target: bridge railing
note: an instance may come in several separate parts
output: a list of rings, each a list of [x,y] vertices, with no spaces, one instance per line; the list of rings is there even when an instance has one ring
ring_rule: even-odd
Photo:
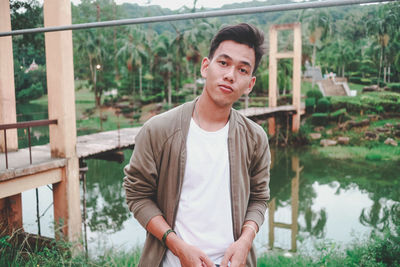
[[[56,120],[37,120],[35,121],[29,121],[21,122],[10,124],[0,124],[0,131],[3,130],[4,132],[4,146],[6,165],[6,169],[8,169],[8,158],[7,137],[7,130],[12,129],[17,129],[26,128],[28,133],[28,142],[29,152],[30,164],[32,164],[31,140],[31,138],[30,127],[46,126],[52,124],[56,124],[59,122]]]

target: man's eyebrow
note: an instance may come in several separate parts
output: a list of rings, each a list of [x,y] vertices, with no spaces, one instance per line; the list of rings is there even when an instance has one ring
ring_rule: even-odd
[[[221,54],[217,56],[217,58],[221,58],[221,57],[226,59],[233,60],[229,55],[225,54]],[[241,64],[245,65],[251,68],[251,64],[247,61],[240,61],[240,65]]]

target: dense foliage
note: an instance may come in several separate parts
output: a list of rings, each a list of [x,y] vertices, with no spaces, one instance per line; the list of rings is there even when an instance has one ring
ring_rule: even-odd
[[[321,67],[322,73],[334,72],[358,83],[382,85],[400,81],[400,2],[361,6],[350,6],[308,10],[266,13],[171,22],[79,30],[73,32],[74,44],[74,62],[76,78],[87,80],[95,95],[97,104],[100,104],[102,94],[114,88],[118,89],[119,95],[130,95],[148,101],[150,96],[158,95],[169,103],[175,100],[184,101],[186,94],[198,94],[197,89],[201,88],[199,67],[202,57],[207,55],[210,39],[222,25],[245,21],[257,25],[267,33],[271,24],[301,22],[303,38],[303,62],[308,61],[313,65]],[[117,5],[114,0],[82,0],[80,4],[71,6],[73,24],[129,18],[154,16],[203,11],[195,8],[186,7],[173,11],[155,6],[141,6],[134,4]],[[27,69],[34,58],[39,65],[45,64],[43,34],[32,34],[14,37],[15,70]],[[12,29],[42,27],[42,8],[36,0],[23,1],[19,0],[11,0]],[[279,64],[278,80],[279,92],[284,95],[291,90],[291,75],[292,69],[290,60],[282,60]],[[268,60],[263,60],[257,74],[258,80],[253,92],[257,95],[267,95],[268,67]],[[227,9],[288,3],[284,0],[271,0],[267,2],[255,1],[247,3],[226,5],[221,9]],[[291,50],[293,37],[287,32],[281,32],[279,50]],[[23,87],[17,82],[17,92],[31,87],[35,82],[31,80],[29,86]],[[34,97],[38,94],[24,92],[20,94]],[[39,89],[37,85],[29,91]]]

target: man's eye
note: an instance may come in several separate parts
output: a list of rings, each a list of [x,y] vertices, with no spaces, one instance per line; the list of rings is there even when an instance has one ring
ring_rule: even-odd
[[[240,72],[246,74],[248,73],[247,69],[244,68],[240,68]]]
[[[220,63],[221,65],[226,66],[227,64],[227,62],[225,61],[220,61]]]

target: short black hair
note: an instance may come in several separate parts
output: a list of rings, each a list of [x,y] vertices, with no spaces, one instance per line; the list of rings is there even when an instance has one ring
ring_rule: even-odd
[[[223,41],[231,40],[232,41],[249,46],[250,48],[254,49],[255,55],[255,65],[253,71],[253,75],[257,69],[261,59],[265,52],[264,43],[264,36],[263,32],[258,29],[253,25],[245,23],[239,23],[241,24],[227,26],[220,29],[218,33],[214,37],[211,42],[208,58],[212,59],[216,50]]]

